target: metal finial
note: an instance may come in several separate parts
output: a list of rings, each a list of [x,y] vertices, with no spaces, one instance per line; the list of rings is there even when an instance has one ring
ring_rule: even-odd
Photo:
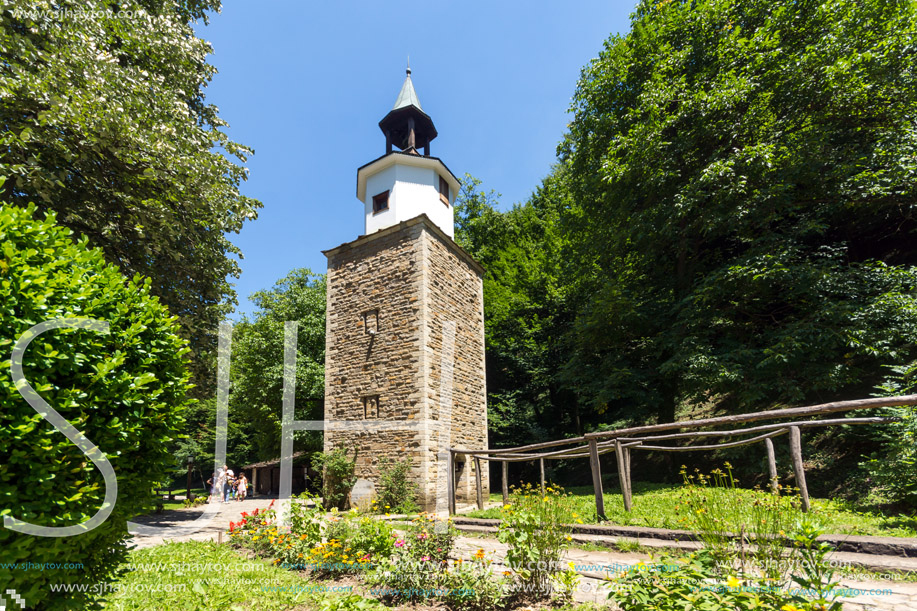
[[[407,63],[406,73],[409,77],[411,75],[410,60],[409,56],[408,54]]]

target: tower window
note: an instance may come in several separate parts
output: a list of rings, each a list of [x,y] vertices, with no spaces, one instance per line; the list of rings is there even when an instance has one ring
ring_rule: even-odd
[[[373,213],[376,214],[384,211],[389,208],[389,191],[387,190],[383,192],[374,196],[373,197]]]
[[[364,419],[373,419],[379,417],[379,395],[374,395],[370,396],[367,396],[362,399],[364,410]]]
[[[448,206],[449,204],[449,186],[447,181],[441,176],[439,176],[439,187],[438,189],[440,196],[441,201]]]
[[[377,334],[378,330],[378,309],[374,309],[363,313],[364,333],[373,336]]]

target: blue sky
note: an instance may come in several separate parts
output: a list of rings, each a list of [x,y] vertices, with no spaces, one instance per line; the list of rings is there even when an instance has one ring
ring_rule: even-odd
[[[567,112],[581,68],[598,55],[607,36],[628,30],[633,1],[531,2],[460,2],[441,0],[422,2],[344,2],[229,2],[197,33],[215,46],[210,61],[219,71],[207,91],[207,99],[219,107],[222,118],[230,122],[229,137],[255,149],[243,192],[264,202],[258,218],[231,239],[243,250],[242,276],[236,283],[240,312],[251,312],[250,293],[269,287],[294,267],[307,267],[324,274],[327,262],[321,252],[356,238],[363,231],[363,212],[355,194],[356,168],[384,153],[384,138],[377,124],[393,105],[404,78],[408,55],[420,103],[435,122],[439,135],[431,144],[431,154],[441,158],[459,178],[467,171],[482,180],[484,188],[502,193],[501,208],[524,201],[549,171],[570,116]]]

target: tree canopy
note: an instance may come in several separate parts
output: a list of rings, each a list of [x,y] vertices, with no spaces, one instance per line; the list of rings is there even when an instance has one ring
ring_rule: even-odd
[[[325,277],[303,268],[293,270],[270,289],[257,292],[250,297],[258,310],[250,317],[246,316],[236,325],[233,334],[230,409],[252,446],[247,460],[277,458],[280,453],[280,426],[282,414],[284,339],[284,322],[298,321],[296,380],[296,420],[321,420],[324,390],[325,314]],[[321,433],[306,432],[296,437],[307,445],[297,445],[297,450],[321,449]]]
[[[8,178],[0,193],[3,201],[22,206],[34,201],[40,212],[55,211],[57,222],[84,236],[127,276],[142,274],[152,279],[151,290],[178,316],[199,368],[202,354],[211,350],[219,320],[230,311],[236,297],[228,279],[239,275],[239,250],[227,238],[228,233],[238,232],[246,220],[254,219],[260,203],[238,192],[247,171],[240,165],[252,151],[228,138],[217,108],[205,99],[204,90],[216,70],[206,61],[212,47],[194,34],[192,23],[221,8],[219,0],[141,0],[113,3],[103,0],[59,2],[16,0],[3,4],[0,21],[0,175]]]
[[[589,430],[717,412],[740,412],[869,395],[917,358],[917,130],[917,83],[915,77],[917,7],[911,2],[777,2],[761,0],[640,1],[627,34],[610,36],[598,58],[583,69],[571,107],[572,118],[551,173],[527,201],[500,213],[494,195],[478,191],[479,182],[469,178],[457,204],[456,237],[487,269],[484,284],[491,442],[498,444],[566,436]],[[825,447],[842,448],[853,468],[861,453],[876,450],[882,437],[866,432],[825,433]]]
[[[578,258],[586,275],[595,268],[592,291],[576,318],[576,346],[566,371],[596,405],[646,405],[663,419],[673,419],[679,401],[724,397],[734,409],[751,410],[773,405],[866,394],[883,378],[883,364],[899,364],[915,357],[917,253],[913,248],[917,186],[917,92],[914,63],[915,5],[909,2],[776,2],[760,0],[702,0],[694,2],[640,2],[634,15],[631,33],[610,37],[598,59],[585,68],[575,94],[570,131],[558,152],[576,212],[568,215]]]

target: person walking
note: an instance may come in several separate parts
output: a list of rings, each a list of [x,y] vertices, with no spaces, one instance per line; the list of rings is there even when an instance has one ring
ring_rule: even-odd
[[[229,502],[232,494],[235,481],[234,474],[231,469],[227,469],[226,475],[226,479],[225,496],[224,502]]]
[[[221,503],[225,502],[225,498],[227,495],[228,486],[227,481],[227,475],[228,469],[225,464],[220,470],[218,476],[218,487],[217,485],[218,491],[219,499]]]
[[[240,475],[237,486],[237,501],[242,501],[246,499],[247,493],[247,489],[248,481],[243,471]]]
[[[218,472],[214,471],[211,477],[205,482],[209,489],[208,503],[213,502],[217,494],[217,488]]]

